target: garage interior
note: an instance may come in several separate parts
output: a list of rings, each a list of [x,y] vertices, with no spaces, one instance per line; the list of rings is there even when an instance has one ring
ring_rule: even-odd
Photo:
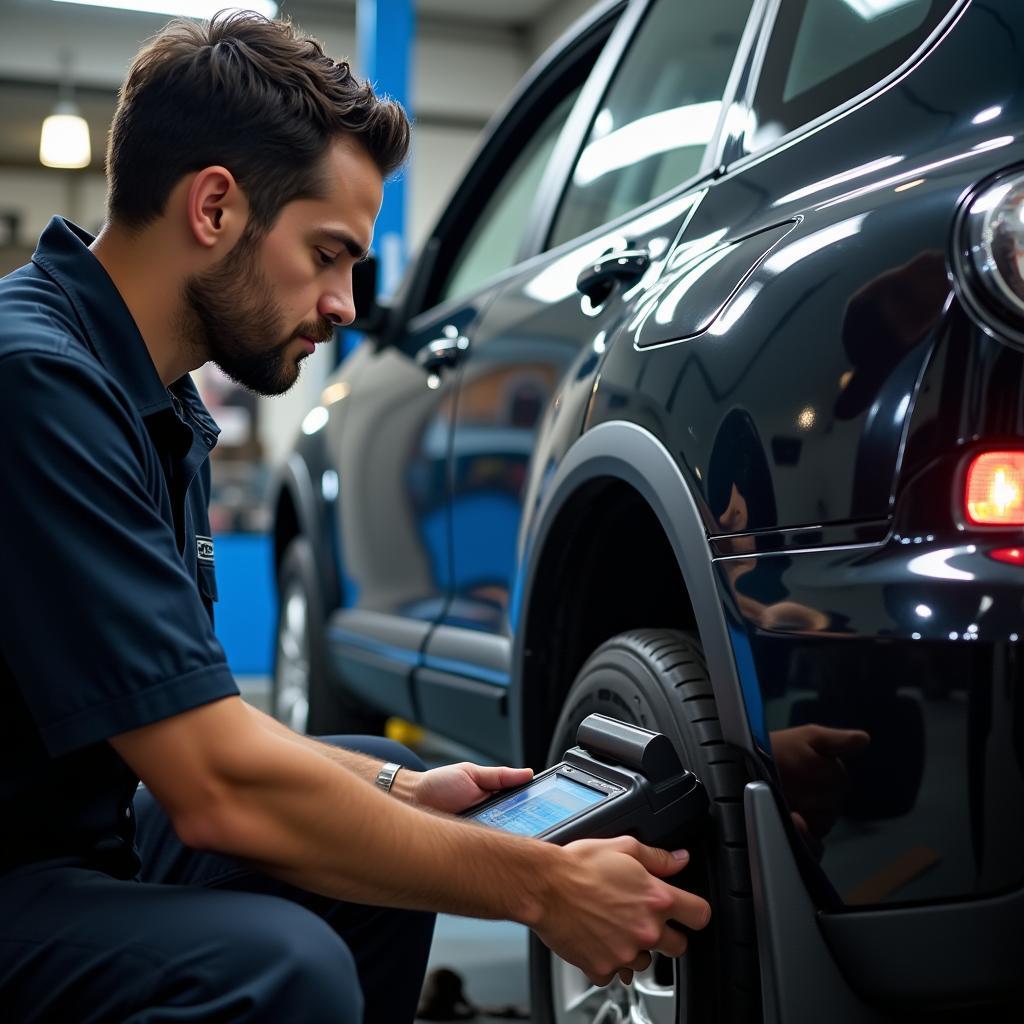
[[[511,922],[438,914],[419,1024],[428,1020],[535,1020],[537,1024],[940,1020],[945,1024],[1002,1024],[1023,1017],[1024,658],[1020,657],[1024,565],[1024,5],[1019,0],[239,0],[262,15],[285,18],[404,107],[412,123],[412,150],[372,193],[344,169],[324,179],[345,199],[289,236],[288,218],[261,255],[268,261],[232,264],[211,289],[239,314],[206,316],[191,263],[175,252],[185,218],[126,221],[120,265],[99,260],[92,284],[144,281],[152,308],[109,290],[104,303],[148,344],[166,332],[181,349],[149,401],[134,408],[147,419],[168,406],[212,470],[188,475],[160,450],[149,503],[191,500],[158,538],[198,589],[224,689],[249,741],[236,744],[264,772],[245,700],[291,743],[300,735],[369,740],[377,762],[367,779],[392,797],[566,845],[565,823],[597,820],[595,803],[552,805],[564,815],[529,822],[528,788],[472,765],[525,765],[556,780],[594,719],[667,743],[700,781],[702,832],[686,827],[641,840],[676,855],[677,888],[714,907],[702,923],[687,923],[687,954],[641,937],[640,959],[616,976],[576,969],[542,922],[576,898],[566,931],[581,946],[599,935],[582,906],[619,896],[619,883],[575,887],[565,874],[490,870],[499,848],[436,845],[437,874],[409,869],[396,853],[454,824],[420,817],[404,834],[374,830],[378,853],[336,831],[323,860],[358,852],[343,881],[396,851],[392,880],[423,880],[454,909],[475,914],[470,864],[502,900],[514,893],[536,933]],[[105,227],[107,135],[120,88],[138,50],[174,17],[211,19],[225,0],[0,0],[0,279],[31,260],[41,233],[59,216],[98,235]],[[54,471],[55,491],[32,490],[32,472],[47,461],[46,431],[84,389],[42,398],[13,369],[8,379],[7,622],[24,624],[34,579],[77,580],[59,539],[87,554],[126,549],[88,541],[89,518],[62,487],[81,466]],[[0,772],[0,806],[49,809],[36,783],[58,791],[32,755],[76,774],[28,720],[48,688],[93,666],[95,706],[113,719],[121,631],[96,657],[84,656],[90,637],[128,620],[128,586],[112,585],[114,614],[99,600],[66,599],[90,626],[72,639],[69,672],[16,665],[24,628],[0,643],[0,680],[22,688],[0,715],[0,750],[25,782],[12,801]],[[121,835],[139,825],[131,793],[166,811],[187,851],[247,857],[254,873],[277,862],[185,834],[153,776],[138,769],[117,744],[131,731],[118,719],[95,745],[110,771],[127,771],[125,804],[105,805]],[[327,123],[288,107],[273,130],[245,80],[251,120],[237,107],[205,129],[217,162],[227,131],[304,165],[293,124],[315,139]],[[46,258],[0,288],[4,367],[62,338],[38,293],[19,293]],[[162,95],[161,133],[136,132],[168,168],[172,152],[188,159],[223,79]],[[297,382],[281,395],[232,370],[231,345],[267,362],[298,344]],[[440,803],[422,775],[398,775],[405,750],[372,746],[385,732],[463,789]],[[401,967],[414,963],[414,982],[404,988],[411,1018],[422,962],[401,952],[415,929],[388,932],[387,999],[401,990]],[[313,320],[269,346],[270,328],[315,294]],[[67,322],[94,331],[73,287],[51,273]],[[639,897],[608,918],[611,947],[645,908]],[[108,455],[95,416],[70,433],[79,447]],[[534,854],[565,858],[586,876],[587,856],[603,842]],[[339,71],[308,49],[296,63],[313,80]],[[331,834],[319,807],[298,821],[303,839]],[[210,419],[184,417],[177,389],[195,390]],[[318,210],[320,184],[309,176],[291,209]],[[60,787],[66,817],[91,806],[75,785]],[[233,728],[207,731],[207,751],[232,751]],[[149,540],[125,515],[104,515],[125,538]],[[190,602],[137,618],[134,637]],[[74,516],[35,516],[53,492]],[[481,807],[520,810],[509,822],[475,817]],[[317,772],[295,773],[289,812]],[[159,195],[155,160],[135,181]],[[105,497],[115,476],[80,472]],[[93,920],[55,900],[58,921]],[[640,826],[596,833],[631,843]],[[680,915],[659,922],[681,944]],[[0,960],[0,1024],[8,1019]],[[28,850],[58,861],[63,847]]]

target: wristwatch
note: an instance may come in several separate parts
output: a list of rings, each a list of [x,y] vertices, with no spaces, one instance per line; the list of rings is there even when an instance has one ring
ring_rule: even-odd
[[[390,762],[383,765],[376,776],[375,784],[386,793],[390,792],[395,778],[398,772],[403,766],[397,763]]]

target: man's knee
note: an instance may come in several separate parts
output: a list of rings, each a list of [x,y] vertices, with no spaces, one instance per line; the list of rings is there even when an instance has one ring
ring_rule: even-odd
[[[289,934],[283,944],[286,983],[303,1011],[293,1019],[314,1024],[361,1024],[363,1017],[363,996],[353,956],[348,947],[326,923],[309,913],[309,926],[297,929]]]
[[[300,1020],[307,1024],[361,1024],[363,1017],[363,997],[352,952],[327,924],[312,912],[283,900],[260,897],[263,908],[258,928],[251,922],[238,922],[239,927],[222,936],[220,953],[208,967],[208,976],[227,993],[238,996],[255,1008],[254,1021]]]

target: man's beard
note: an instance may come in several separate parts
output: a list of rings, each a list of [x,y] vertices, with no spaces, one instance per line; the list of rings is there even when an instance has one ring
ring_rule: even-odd
[[[275,345],[267,340],[281,337],[285,330],[283,311],[273,299],[269,283],[257,264],[257,240],[247,233],[220,262],[210,269],[187,278],[183,291],[183,334],[192,344],[236,383],[260,395],[269,396],[282,394],[293,386],[300,373],[298,360],[286,356],[285,351],[301,335],[316,342],[327,341],[332,335],[332,327],[328,321],[315,321],[302,324]]]

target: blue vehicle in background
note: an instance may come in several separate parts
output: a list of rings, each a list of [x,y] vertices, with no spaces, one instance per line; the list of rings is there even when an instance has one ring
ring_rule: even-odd
[[[666,732],[707,788],[713,808],[685,882],[710,898],[716,916],[678,963],[659,957],[632,985],[597,989],[537,943],[531,954],[533,1020],[561,1024],[763,1021],[1024,1020],[1024,656],[1024,7],[1013,0],[631,0],[600,4],[537,64],[490,128],[471,167],[391,304],[376,302],[372,260],[356,294],[364,340],[328,381],[290,456],[275,497],[274,552],[280,599],[273,704],[278,717],[312,733],[379,728],[388,714],[412,720],[494,759],[543,766],[558,757],[594,710]]]

